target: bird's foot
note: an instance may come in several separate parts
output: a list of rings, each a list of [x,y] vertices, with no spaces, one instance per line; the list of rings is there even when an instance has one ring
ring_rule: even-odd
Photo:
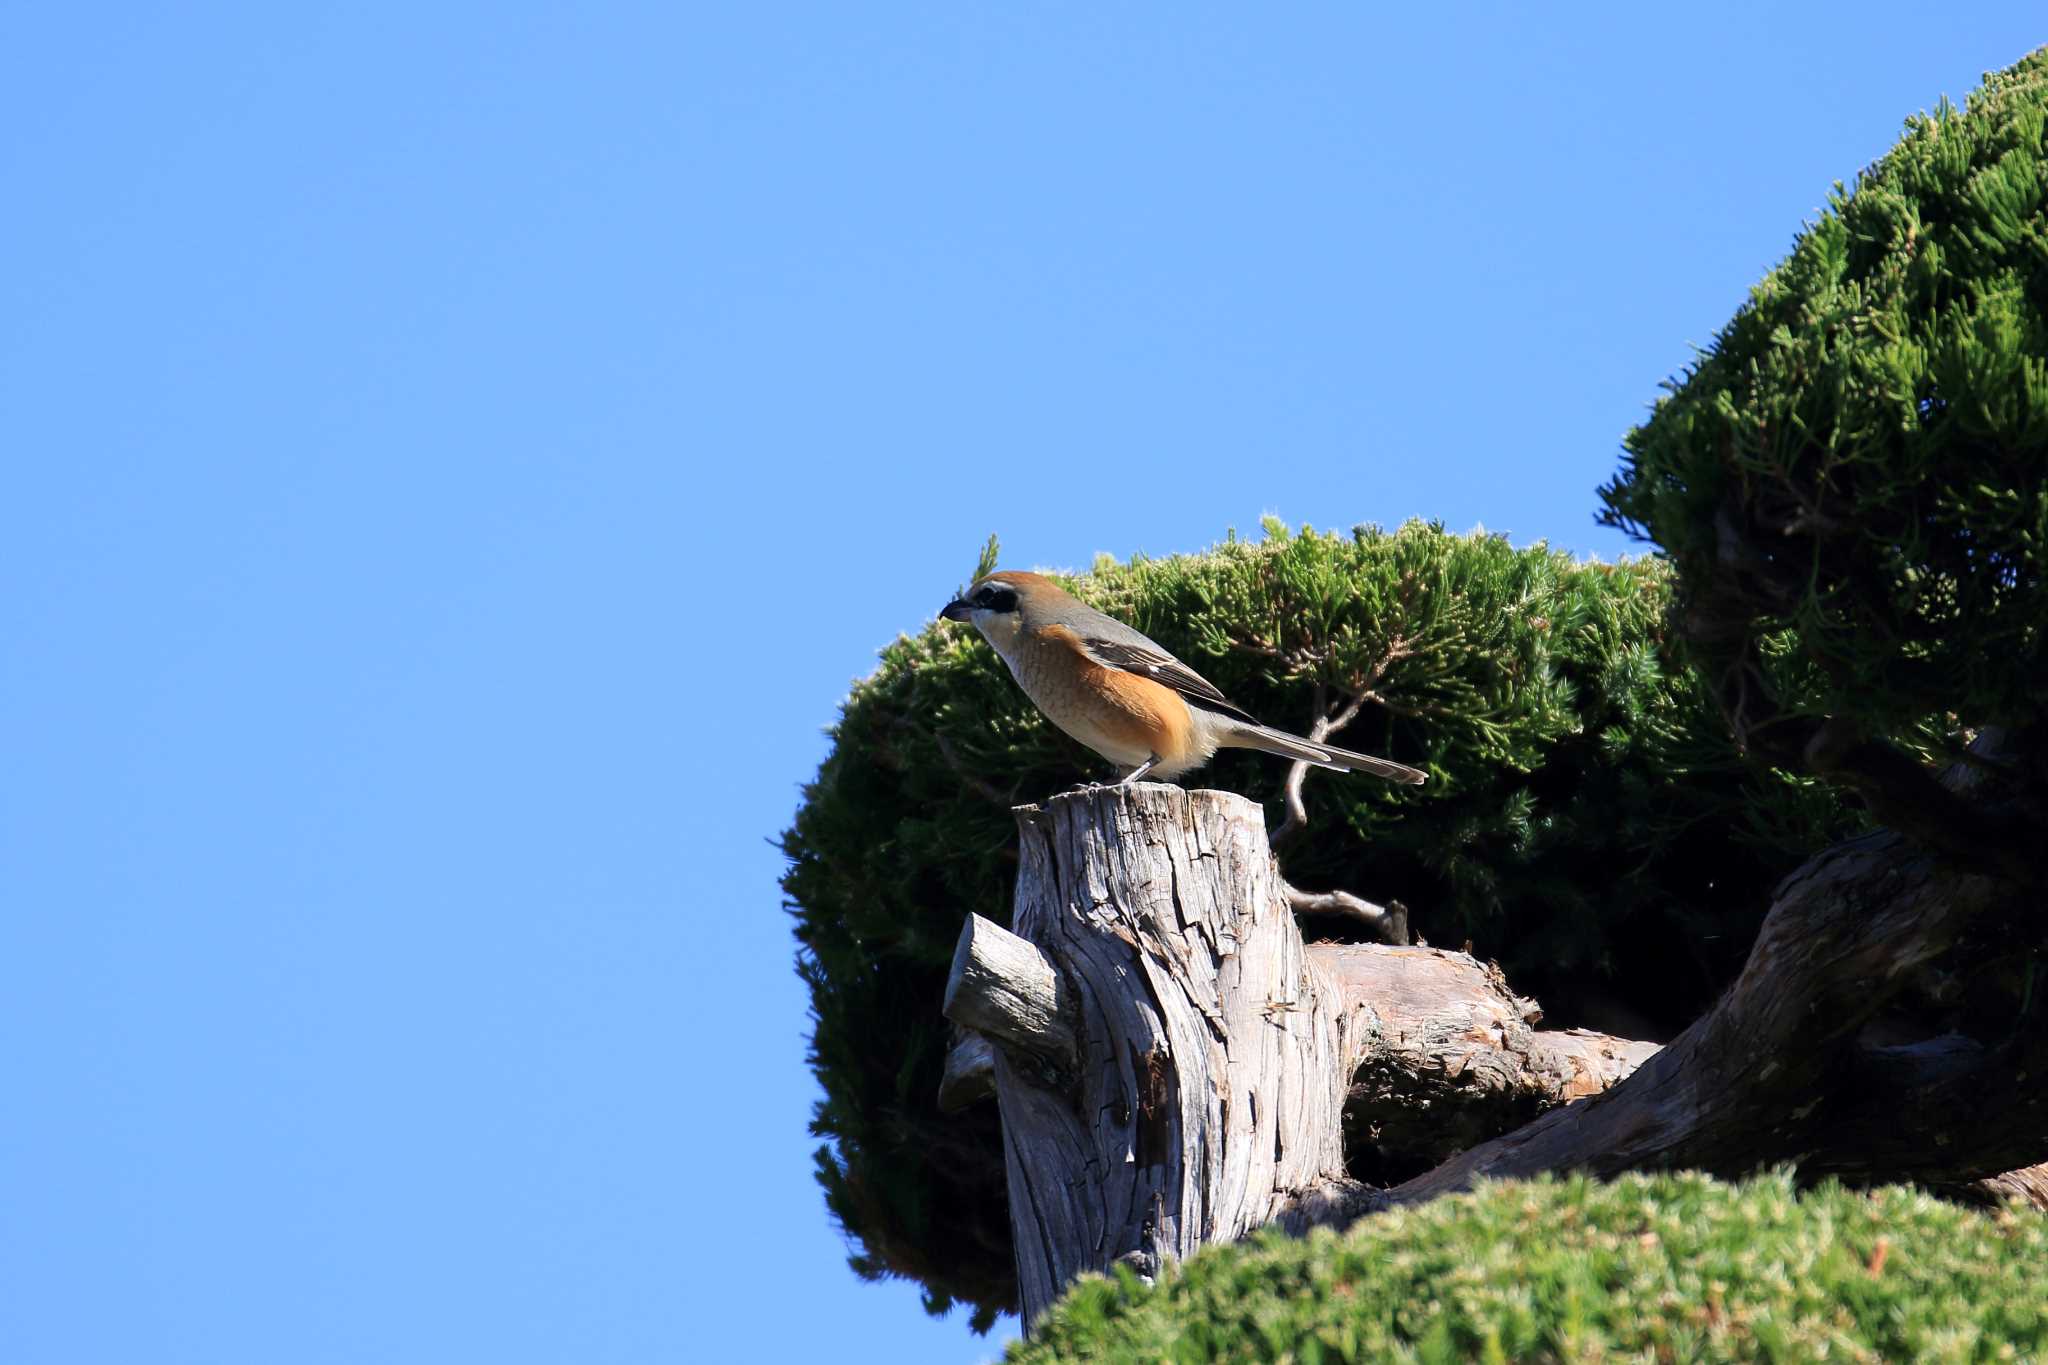
[[[1127,787],[1141,779],[1162,761],[1161,756],[1155,752],[1143,763],[1134,768],[1123,776],[1117,785]]]

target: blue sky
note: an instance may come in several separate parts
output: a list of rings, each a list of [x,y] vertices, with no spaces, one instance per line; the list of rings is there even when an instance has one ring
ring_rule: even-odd
[[[15,6],[0,15],[0,415],[7,489],[0,566],[0,1355],[23,1362],[977,1361],[995,1344],[921,1315],[910,1287],[856,1283],[810,1179],[804,1010],[770,847],[820,758],[838,701],[883,642],[930,619],[996,531],[1012,568],[1195,549],[1270,512],[1332,528],[1426,516],[1611,556],[1626,547],[1591,518],[1621,434],[1842,179],[1889,147],[1903,117],[2048,39],[2037,6],[1858,5],[1725,7],[757,6]]]

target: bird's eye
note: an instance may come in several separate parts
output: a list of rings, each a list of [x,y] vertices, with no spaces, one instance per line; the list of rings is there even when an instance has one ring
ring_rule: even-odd
[[[974,595],[973,602],[978,607],[997,612],[1006,612],[1014,609],[1016,605],[1016,594],[1014,589],[1000,585],[990,585],[982,588]]]

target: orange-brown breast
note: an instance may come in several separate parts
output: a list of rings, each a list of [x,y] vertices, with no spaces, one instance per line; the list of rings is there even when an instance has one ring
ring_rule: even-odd
[[[1076,703],[1086,708],[1085,722],[1105,737],[1133,751],[1158,754],[1169,766],[1192,755],[1193,726],[1187,703],[1173,689],[1141,676],[1101,664],[1087,654],[1078,636],[1067,626],[1053,625],[1038,633],[1041,642],[1070,651],[1077,693]],[[1063,728],[1070,728],[1067,718],[1047,712]],[[1085,744],[1089,737],[1076,734]]]

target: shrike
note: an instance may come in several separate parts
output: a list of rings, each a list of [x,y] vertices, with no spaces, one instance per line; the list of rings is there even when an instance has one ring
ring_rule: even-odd
[[[940,612],[945,619],[971,622],[1001,656],[1028,697],[1058,728],[1119,766],[1124,784],[1148,775],[1169,780],[1201,766],[1220,748],[1252,749],[1341,771],[1366,772],[1404,784],[1422,784],[1427,774],[1401,764],[1312,741],[1265,726],[1226,699],[1217,688],[1140,632],[1081,603],[1045,576],[1005,570],[987,575]]]

